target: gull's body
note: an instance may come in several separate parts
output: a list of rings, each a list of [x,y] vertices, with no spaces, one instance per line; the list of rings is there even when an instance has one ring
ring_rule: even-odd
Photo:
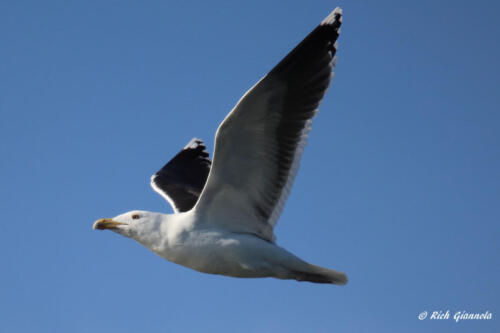
[[[101,219],[95,223],[94,228],[112,230],[124,236],[134,239],[165,259],[201,272],[236,277],[271,277],[321,283],[345,284],[348,280],[343,273],[307,263],[276,244],[273,231],[293,183],[311,124],[320,102],[331,80],[337,39],[341,22],[341,9],[336,9],[268,74],[246,93],[217,129],[213,163],[209,160],[203,143],[195,138],[175,157],[152,177],[152,187],[174,206],[175,214],[167,214],[138,211],[127,212],[112,219]]]
[[[211,227],[211,223],[204,223],[195,215],[195,211],[175,214],[166,214],[141,211],[133,211],[113,218],[114,222],[130,224],[131,214],[140,214],[146,221],[142,227],[138,221],[135,229],[117,227],[114,231],[125,236],[137,239],[139,243],[147,247],[164,259],[201,272],[206,273],[248,278],[267,277],[274,277],[282,279],[292,279],[307,280],[313,278],[322,280],[321,276],[314,276],[313,271],[323,272],[330,271],[339,274],[343,273],[329,270],[309,264],[282,248],[273,243],[250,234],[232,232],[221,228]]]

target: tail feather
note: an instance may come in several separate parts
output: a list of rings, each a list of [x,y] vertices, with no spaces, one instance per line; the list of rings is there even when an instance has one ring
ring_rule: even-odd
[[[327,283],[339,285],[345,285],[348,281],[347,276],[342,272],[325,268],[318,266],[310,264],[310,269],[306,271],[305,270],[299,271],[291,271],[297,281],[306,281],[316,283]]]

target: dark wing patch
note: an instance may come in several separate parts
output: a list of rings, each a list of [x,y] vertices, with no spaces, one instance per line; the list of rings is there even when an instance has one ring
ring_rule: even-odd
[[[151,184],[152,188],[166,199],[173,207],[175,212],[184,212],[189,210],[195,205],[204,186],[210,170],[211,164],[208,153],[204,144],[200,139],[194,138],[171,160],[154,175],[151,178]]]

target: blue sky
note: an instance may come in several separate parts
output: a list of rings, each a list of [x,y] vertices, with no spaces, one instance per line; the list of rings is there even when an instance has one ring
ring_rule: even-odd
[[[491,1],[341,1],[211,1],[21,1],[0,2],[0,140],[1,170],[0,277],[1,332],[258,332],[498,332],[500,308],[499,231],[500,213],[500,61],[498,3]],[[206,275],[169,263],[136,243],[112,233],[91,230],[94,220],[134,209],[170,212],[168,204],[149,188],[149,177],[195,136],[205,139],[211,153],[216,127],[242,94],[272,67],[337,5],[345,10],[335,78],[315,121],[297,179],[276,231],[278,243],[308,261],[347,272],[350,282],[344,287],[265,279],[238,279]],[[418,321],[419,312],[439,310],[494,313],[491,321]]]

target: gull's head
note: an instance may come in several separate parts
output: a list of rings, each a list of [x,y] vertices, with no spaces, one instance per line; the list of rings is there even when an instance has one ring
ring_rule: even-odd
[[[102,218],[96,221],[93,226],[93,229],[104,230],[109,230],[131,238],[136,238],[144,232],[152,231],[155,229],[159,228],[162,221],[163,214],[144,211],[133,210],[112,218]]]

